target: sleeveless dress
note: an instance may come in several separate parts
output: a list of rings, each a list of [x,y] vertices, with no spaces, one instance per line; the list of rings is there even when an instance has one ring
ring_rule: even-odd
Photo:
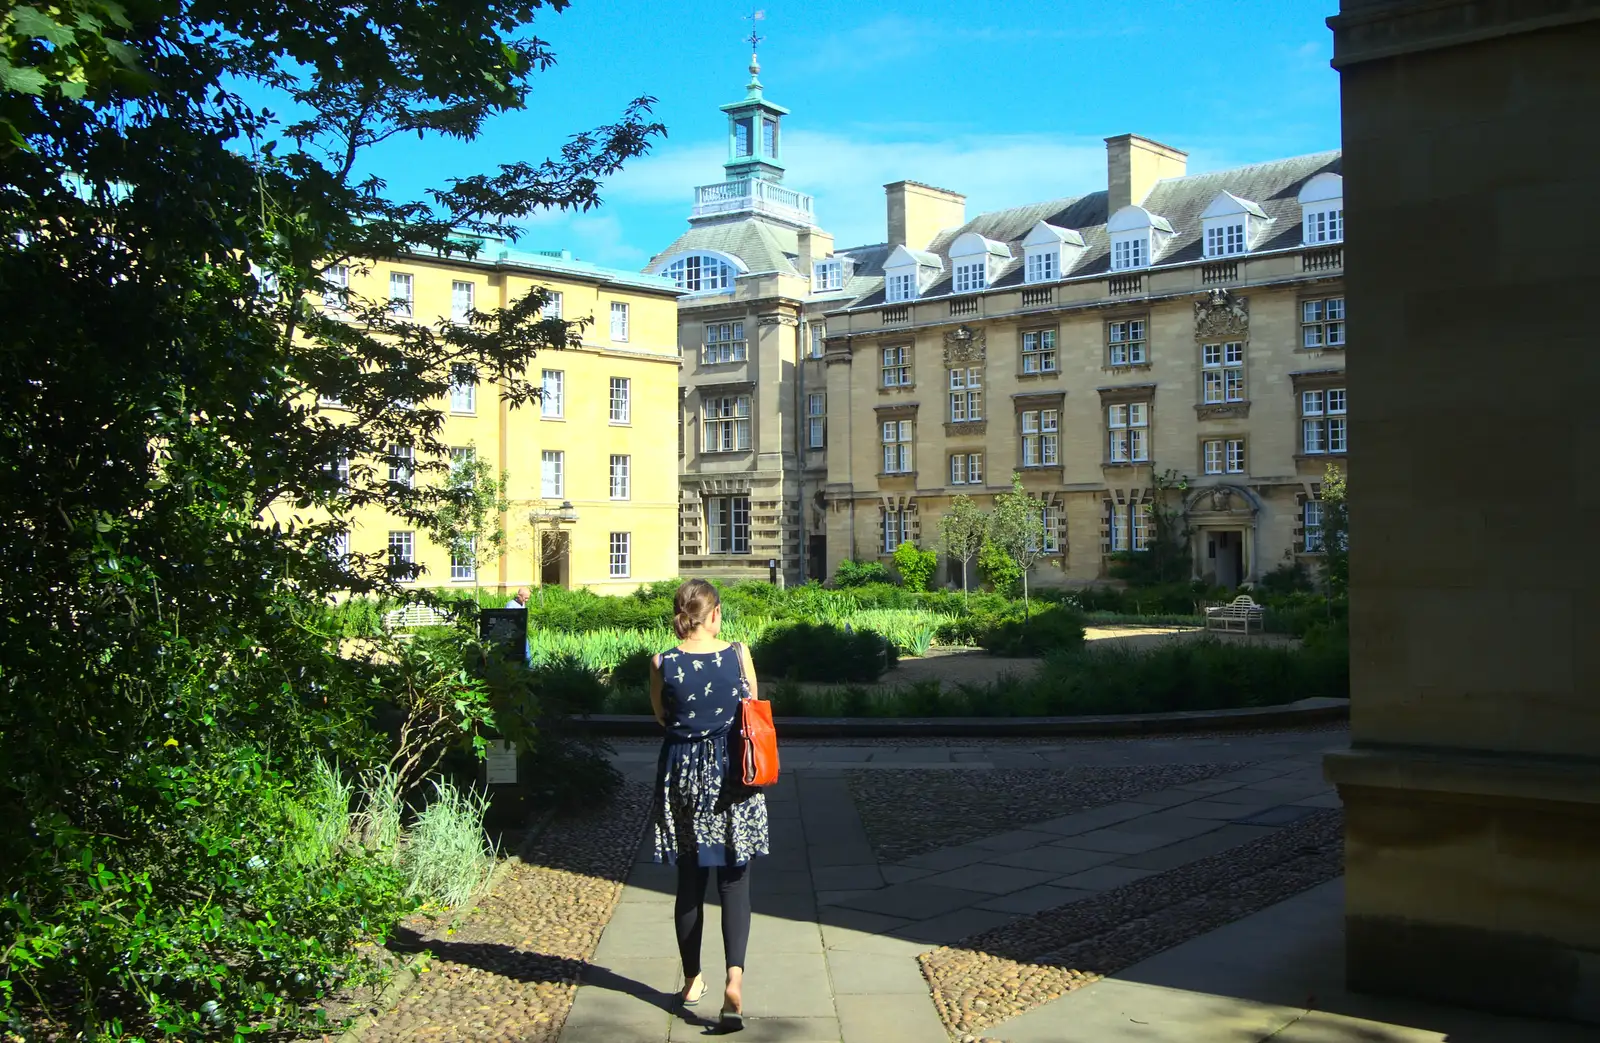
[[[739,701],[748,693],[740,669],[738,645],[718,651],[689,654],[678,647],[661,654],[662,694],[667,733],[660,753],[652,814],[654,861],[672,864],[691,857],[702,867],[741,865],[769,851],[768,811],[761,790],[743,786],[736,768],[730,769],[730,736],[737,727]]]

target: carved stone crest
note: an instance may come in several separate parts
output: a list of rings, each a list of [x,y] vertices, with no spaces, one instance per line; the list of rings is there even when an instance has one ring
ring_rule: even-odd
[[[1248,335],[1249,319],[1248,297],[1232,295],[1227,289],[1212,289],[1204,298],[1194,301],[1195,321],[1195,335],[1197,341],[1209,341],[1221,338],[1242,338]]]
[[[976,330],[964,324],[944,334],[944,361],[946,368],[961,365],[982,365],[986,359],[986,332],[980,328]]]

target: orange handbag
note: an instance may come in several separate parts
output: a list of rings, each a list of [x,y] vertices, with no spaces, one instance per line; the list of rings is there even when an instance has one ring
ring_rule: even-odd
[[[740,755],[742,783],[750,787],[765,787],[776,783],[779,773],[779,759],[771,703],[749,695],[749,682],[745,675],[742,648],[736,644],[741,678],[747,696],[740,701]]]

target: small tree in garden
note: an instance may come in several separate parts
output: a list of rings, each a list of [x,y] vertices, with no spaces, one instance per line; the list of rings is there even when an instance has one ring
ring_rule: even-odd
[[[1044,547],[1044,521],[1048,505],[1042,500],[1027,493],[1023,488],[1019,473],[1013,472],[1011,491],[996,496],[994,512],[990,515],[990,534],[992,541],[1008,555],[1020,569],[1026,619],[1029,611],[1028,574],[1037,561],[1046,555]]]
[[[957,495],[940,520],[940,537],[941,547],[947,558],[961,563],[962,585],[964,601],[968,593],[968,580],[969,564],[982,549],[989,525],[989,516],[967,495]]]
[[[1334,599],[1347,597],[1349,578],[1347,480],[1345,475],[1337,465],[1331,464],[1326,468],[1321,491],[1322,513],[1322,544],[1324,557],[1323,568],[1328,597]]]
[[[977,569],[995,592],[1013,596],[1021,585],[1021,568],[1003,547],[994,542],[986,532],[980,549],[977,555]]]
[[[937,553],[932,550],[920,550],[914,542],[906,541],[899,545],[893,555],[893,561],[905,587],[910,590],[919,592],[926,591],[937,567]]]
[[[510,506],[507,496],[508,474],[502,471],[498,476],[490,463],[477,457],[473,446],[457,452],[444,483],[445,503],[436,511],[428,530],[436,543],[449,549],[453,559],[471,561],[473,569],[474,594],[479,590],[482,566],[499,558],[506,548],[506,531],[501,519]]]

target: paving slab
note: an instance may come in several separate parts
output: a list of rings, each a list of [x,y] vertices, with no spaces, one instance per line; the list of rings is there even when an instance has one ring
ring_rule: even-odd
[[[1273,833],[1275,828],[1269,826],[1228,824],[1213,830],[1146,852],[1116,859],[1112,864],[1119,866],[1160,871],[1169,870]]]
[[[1150,870],[1114,865],[1103,865],[1077,873],[1064,876],[1052,881],[1055,886],[1073,889],[1096,891],[1111,890],[1149,875],[1154,871]]]
[[[963,908],[896,929],[893,935],[907,940],[932,944],[949,944],[1009,922],[1017,918],[1017,914],[973,908]]]
[[[837,995],[836,1000],[843,1043],[942,1043],[948,1036],[924,989],[924,995]]]
[[[1172,809],[1174,814],[1193,818],[1221,820],[1235,820],[1249,817],[1277,805],[1273,803],[1242,804],[1208,800],[1179,805]]]
[[[1055,844],[1043,847],[995,856],[989,861],[993,864],[1045,871],[1061,875],[1081,871],[1094,866],[1116,861],[1121,857],[1120,853],[1078,849]]]
[[[1010,831],[972,841],[970,846],[996,851],[1008,852],[1024,850],[1059,839],[1059,835],[1051,832],[1029,830],[1023,829]]]
[[[920,883],[992,895],[1006,894],[1047,882],[1060,874],[1048,871],[988,863],[978,863],[926,878]]]
[[[985,892],[941,886],[921,880],[886,887],[840,903],[842,907],[918,920],[927,918],[970,906],[990,896],[990,892]]]
[[[830,949],[827,953],[827,960],[836,1000],[843,995],[913,995],[928,999],[930,992],[929,986],[913,953],[898,957],[850,949]]]
[[[954,847],[948,847],[910,857],[901,861],[900,866],[940,871],[950,870],[984,860],[992,855],[992,851],[970,845],[961,845]]]
[[[1065,888],[1052,885],[1040,885],[1009,894],[997,896],[978,904],[974,908],[989,911],[1006,912],[1018,915],[1029,915],[1058,907],[1099,893],[1091,890]]]
[[[812,875],[814,886],[819,892],[857,888],[875,888],[884,886],[886,882],[882,873],[874,862],[860,865],[834,866],[825,866],[814,869]]]
[[[1172,842],[1173,838],[1169,835],[1137,831],[1142,820],[1134,820],[1125,828],[1107,828],[1073,836],[1061,843],[1059,847],[1090,852],[1102,852],[1123,855],[1137,854],[1165,846]]]
[[[604,970],[636,981],[643,980],[657,994],[650,998],[594,984],[586,984],[578,989],[561,1035],[561,1043],[618,1043],[623,1040],[656,1041],[666,1039],[674,1016],[670,1011],[671,997],[680,980],[677,958],[644,960],[617,960],[605,965]],[[596,967],[586,975],[589,982],[601,978]]]
[[[1256,826],[1279,827],[1289,825],[1317,813],[1318,809],[1291,805],[1280,805],[1238,820],[1236,824]]]
[[[1134,818],[1161,810],[1157,805],[1139,802],[1118,802],[1097,808],[1033,824],[1028,829],[1065,835],[1074,835],[1113,825]]]
[[[888,865],[881,867],[880,871],[886,884],[903,883],[933,875],[938,870],[901,865]]]
[[[733,1038],[742,1043],[841,1043],[842,1033],[836,1017],[819,1017],[805,1018],[757,1016],[752,1013],[746,1020],[744,1029]],[[718,1008],[713,1005],[695,1022],[679,1019],[674,1021],[669,1039],[673,1043],[701,1043],[716,1032],[707,1030],[714,1024]],[[620,1036],[609,1039],[605,1043],[636,1043],[632,1038]],[[564,1034],[561,1043],[568,1043]]]

